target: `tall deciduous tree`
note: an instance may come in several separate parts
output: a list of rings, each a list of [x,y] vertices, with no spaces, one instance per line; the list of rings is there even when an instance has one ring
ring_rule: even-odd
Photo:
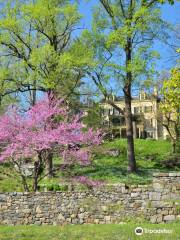
[[[126,122],[127,142],[128,170],[130,172],[136,172],[136,165],[134,149],[133,131],[131,105],[131,101],[132,97],[131,93],[133,84],[142,79],[146,74],[149,78],[154,71],[154,67],[151,60],[158,56],[156,52],[151,50],[154,39],[164,37],[164,30],[167,25],[161,18],[160,10],[157,5],[160,3],[164,3],[166,1],[142,0],[99,0],[99,6],[95,8],[94,12],[92,29],[91,32],[85,31],[82,38],[87,40],[87,44],[94,46],[94,53],[96,60],[96,69],[89,69],[88,74],[106,98],[107,102],[124,114]],[[123,90],[125,101],[125,112],[116,105],[112,97],[112,89],[116,89]],[[168,2],[173,4],[173,0]]]
[[[36,100],[36,90],[51,92],[52,90],[58,92],[63,97],[70,94],[76,89],[83,74],[84,69],[91,56],[91,54],[83,43],[80,42],[72,36],[75,30],[79,29],[79,23],[81,16],[78,11],[77,5],[68,0],[34,0],[22,1],[8,0],[3,3],[3,7],[1,8],[0,29],[0,55],[9,59],[9,66],[6,70],[8,75],[12,82],[16,83],[16,87],[9,86],[3,94],[4,95],[19,91],[24,92],[28,91],[31,94],[32,104],[35,104]]]

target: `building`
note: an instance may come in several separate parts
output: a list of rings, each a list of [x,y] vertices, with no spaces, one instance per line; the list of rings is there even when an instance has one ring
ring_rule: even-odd
[[[157,93],[155,90],[153,95],[149,96],[142,90],[139,95],[132,98],[132,103],[133,125],[133,132],[134,138],[152,138],[154,139],[165,138],[164,127],[163,129],[162,122],[158,119],[160,119],[159,112],[158,113],[160,99],[157,97]],[[101,110],[102,121],[102,125],[110,130],[112,137],[117,137],[126,138],[126,129],[125,118],[118,110],[114,108],[105,101],[107,100],[102,100],[100,104]],[[119,107],[124,110],[125,109],[124,98],[122,97],[114,97],[113,102]]]

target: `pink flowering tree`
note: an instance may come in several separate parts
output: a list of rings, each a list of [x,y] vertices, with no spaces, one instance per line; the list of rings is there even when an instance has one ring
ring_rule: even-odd
[[[25,113],[23,115],[17,107],[11,106],[7,111],[0,119],[0,144],[1,148],[0,157],[0,162],[7,161],[11,161],[19,171],[25,191],[30,191],[30,188],[27,183],[27,180],[21,170],[21,165],[24,160],[30,158],[33,163],[33,183],[32,190],[35,191],[38,189],[38,183],[43,177],[46,159],[48,152],[56,152],[61,156],[65,164],[78,163],[84,165],[90,165],[90,146],[100,143],[102,138],[100,131],[95,132],[91,129],[84,132],[83,125],[80,121],[80,116],[74,116],[69,119],[69,113],[62,100],[52,99],[51,101],[47,96]]]

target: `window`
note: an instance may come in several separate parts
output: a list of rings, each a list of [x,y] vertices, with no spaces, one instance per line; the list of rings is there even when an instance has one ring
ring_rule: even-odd
[[[138,107],[134,107],[134,114],[136,114],[140,112],[140,108]]]
[[[103,115],[108,116],[110,114],[110,110],[108,109],[103,109]]]
[[[144,111],[145,109],[145,113],[152,112],[152,106],[145,106]]]
[[[150,123],[152,127],[153,125],[153,119],[150,119]]]
[[[103,109],[101,109],[101,114],[102,116],[105,115],[105,110]]]
[[[120,119],[118,118],[113,118],[112,121],[113,125],[116,126],[120,126]]]
[[[114,115],[119,115],[119,111],[118,110],[114,108]]]
[[[112,108],[110,109],[109,110],[109,115],[113,115],[113,113],[114,109]]]
[[[154,133],[152,132],[147,132],[147,138],[153,138],[154,137]]]
[[[152,127],[153,125],[153,119],[146,119],[145,122],[147,127]]]

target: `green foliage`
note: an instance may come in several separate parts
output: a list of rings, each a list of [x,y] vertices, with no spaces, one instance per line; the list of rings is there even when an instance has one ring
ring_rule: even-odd
[[[175,210],[176,212],[176,214],[180,214],[180,206],[176,206]]]
[[[169,80],[166,80],[163,82],[163,86],[161,92],[163,96],[164,101],[161,104],[161,108],[164,114],[165,112],[165,115],[168,111],[168,113],[173,111],[174,108],[174,114],[176,114],[178,115],[174,117],[180,117],[180,111],[179,113],[180,105],[180,69],[178,68],[173,68],[171,71],[171,75]]]
[[[6,2],[1,10],[2,16],[0,20],[0,54],[5,54],[7,59],[10,63],[10,67],[0,68],[0,84],[4,82],[4,79],[13,79],[10,81],[6,81],[6,85],[3,90],[7,93],[7,88],[15,91],[21,89],[29,91],[33,87],[39,90],[48,91],[52,89],[60,93],[61,96],[65,96],[69,94],[75,89],[79,82],[87,65],[91,65],[92,59],[92,53],[90,47],[89,49],[82,43],[75,39],[71,39],[72,32],[77,28],[81,18],[79,13],[77,4],[72,4],[71,1],[63,0],[39,0],[33,1],[29,0],[24,2],[19,0],[16,1],[13,0]]]
[[[66,185],[60,185],[56,183],[51,183],[47,184],[44,184],[39,187],[42,187],[42,190],[46,189],[48,191],[67,191],[68,190],[68,186]]]
[[[87,110],[87,115],[83,117],[83,122],[88,128],[91,127],[95,129],[97,129],[101,127],[101,120],[102,122],[101,115],[101,111],[100,107],[98,103],[93,103],[93,106]]]
[[[17,173],[11,165],[7,163],[5,163],[0,165],[0,183],[1,181],[0,188],[0,192],[10,192],[15,190],[18,191],[23,191],[21,183],[21,180]]]
[[[174,4],[174,0],[167,0],[169,1],[163,0],[157,0],[162,4],[163,4],[167,2],[169,2],[172,6]]]
[[[174,152],[179,152],[180,150],[179,146],[180,134],[180,70],[177,66],[171,70],[171,74],[169,79],[164,81],[163,84],[161,91],[162,96],[162,100],[160,104],[160,108],[163,114],[163,124],[164,126],[167,130],[170,138],[173,144]]]
[[[155,73],[155,68],[154,63],[156,59],[160,57],[157,51],[152,50],[152,46],[156,38],[163,39],[164,37],[168,38],[166,30],[169,29],[168,23],[162,20],[160,9],[158,5],[158,1],[122,1],[122,7],[119,1],[109,0],[111,1],[103,1],[98,5],[94,9],[92,28],[88,33],[87,29],[82,35],[83,42],[85,41],[88,46],[94,47],[94,56],[96,64],[96,70],[100,75],[102,84],[98,84],[98,80],[96,85],[103,92],[102,83],[108,93],[110,90],[115,92],[125,85],[127,81],[126,76],[127,71],[132,73],[132,84],[135,84],[140,81],[145,77],[151,78]],[[132,59],[127,61],[126,56],[128,48],[128,41],[130,41],[132,45],[129,49]],[[111,85],[112,78],[116,83],[115,87]],[[90,70],[93,72],[94,68]],[[166,1],[160,1],[163,3]]]

